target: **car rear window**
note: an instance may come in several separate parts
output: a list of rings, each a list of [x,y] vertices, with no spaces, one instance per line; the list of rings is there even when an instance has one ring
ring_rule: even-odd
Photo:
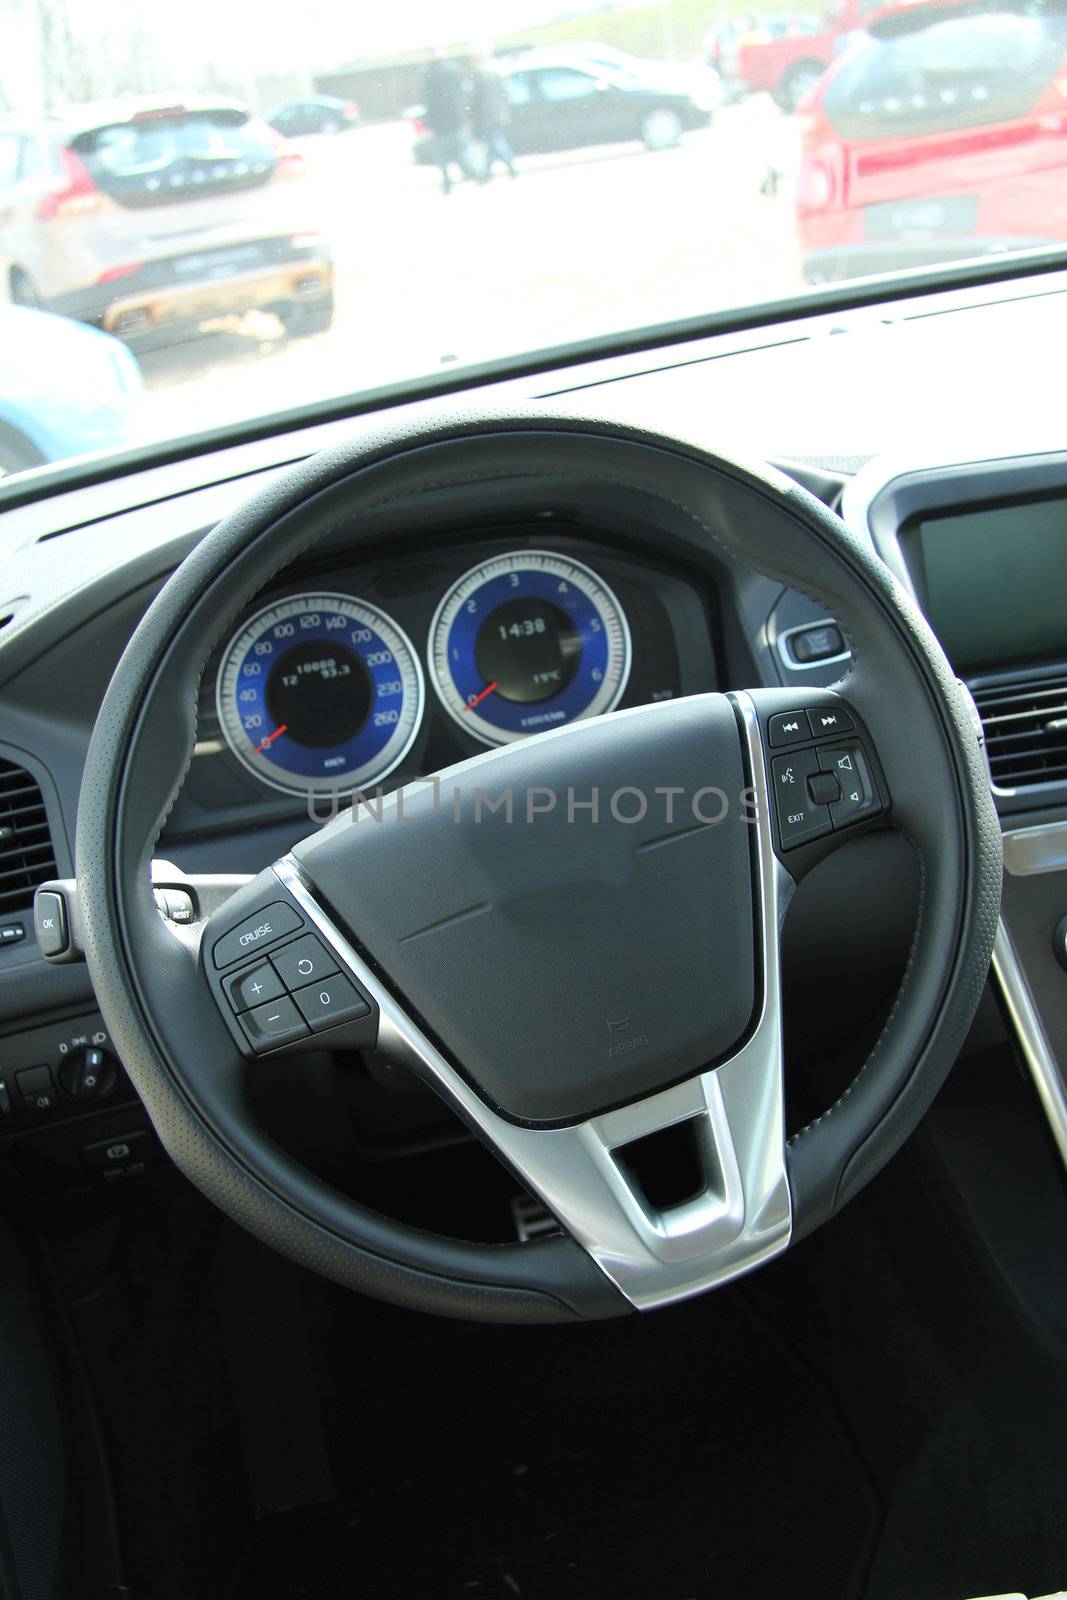
[[[1003,122],[1027,115],[1063,67],[1067,46],[1067,19],[1062,15],[1031,15],[1003,12],[988,12],[947,18],[893,37],[863,40],[827,86],[822,111],[839,134],[852,142],[927,134]]]
[[[200,198],[266,183],[275,170],[275,153],[269,134],[240,111],[224,110],[152,114],[92,129],[71,140],[71,147],[84,162],[98,186],[111,197],[126,206],[146,206]]]

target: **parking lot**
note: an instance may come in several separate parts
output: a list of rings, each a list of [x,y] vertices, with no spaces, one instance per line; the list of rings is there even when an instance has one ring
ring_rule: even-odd
[[[337,318],[330,333],[285,345],[270,317],[144,359],[150,394],[145,421],[147,435],[169,435],[478,360],[790,293],[800,285],[788,182],[776,196],[761,192],[769,166],[788,173],[795,158],[795,124],[762,96],[720,112],[712,128],[687,135],[676,149],[650,155],[636,144],[525,159],[516,182],[500,175],[487,185],[461,184],[445,199],[435,170],[413,166],[407,125],[394,124],[304,141],[309,215],[332,240],[337,274]]]

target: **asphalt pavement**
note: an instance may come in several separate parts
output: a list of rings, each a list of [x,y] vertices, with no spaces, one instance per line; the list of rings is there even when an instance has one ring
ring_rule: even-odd
[[[286,343],[274,318],[260,316],[146,359],[145,436],[167,436],[473,362],[741,305],[796,291],[801,284],[788,181],[773,195],[762,191],[769,166],[788,174],[796,160],[796,125],[763,96],[720,111],[713,127],[686,135],[674,150],[650,153],[637,144],[520,159],[517,180],[500,174],[487,184],[462,183],[443,197],[436,171],[413,166],[410,129],[399,123],[301,142],[308,168],[307,214],[332,241],[336,270],[337,316],[330,333]]]

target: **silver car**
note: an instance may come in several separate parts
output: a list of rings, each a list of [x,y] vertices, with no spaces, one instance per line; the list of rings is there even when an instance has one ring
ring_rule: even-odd
[[[324,332],[333,317],[333,272],[330,254],[312,215],[302,156],[235,101],[197,96],[157,96],[79,106],[36,121],[0,121],[0,299],[62,312],[139,343],[170,341],[179,327],[258,308],[275,312],[291,335]]]

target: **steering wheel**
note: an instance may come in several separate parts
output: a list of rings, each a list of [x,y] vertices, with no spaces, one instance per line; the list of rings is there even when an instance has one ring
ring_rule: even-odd
[[[166,1150],[191,1181],[236,1221],[303,1265],[364,1293],[430,1312],[515,1323],[603,1317],[660,1306],[710,1288],[770,1259],[832,1216],[881,1168],[919,1122],[962,1046],[986,977],[999,909],[1001,841],[977,733],[953,673],[917,609],[882,564],[822,505],[785,477],[711,456],[696,445],[617,424],[540,413],[472,416],[450,427],[399,423],[291,469],[203,539],[165,585],[130,641],[104,699],[87,758],[76,830],[79,910],[92,981],[111,1036]],[[667,528],[693,552],[713,550],[818,599],[848,633],[852,664],[833,692],[755,688],[643,706],[563,727],[477,756],[422,783],[344,809],[192,930],[178,932],[159,915],[148,880],[152,851],[193,752],[198,683],[212,649],[271,576],[330,534],[354,550],[432,508],[567,508],[600,500]],[[320,1181],[268,1138],[249,1111],[247,1084],[263,1053],[299,1053],[336,1044],[375,1046],[421,1075],[556,1217],[559,1233],[526,1244],[488,1245],[449,1238],[379,1215]],[[906,832],[922,868],[919,913],[904,979],[878,1042],[844,1095],[815,1121],[786,1138],[778,939],[792,889],[820,859],[874,818]],[[641,1175],[651,1143],[681,1136],[695,1180],[665,1200]],[[273,1004],[250,1010],[239,979],[266,953],[288,992]]]

